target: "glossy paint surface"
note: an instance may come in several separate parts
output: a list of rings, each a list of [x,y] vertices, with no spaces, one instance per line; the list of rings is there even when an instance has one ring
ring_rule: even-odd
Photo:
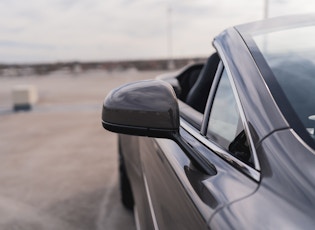
[[[164,131],[162,130],[171,131],[177,131],[179,127],[179,113],[177,101],[173,88],[168,84],[162,81],[154,80],[147,81],[143,81],[127,84],[111,91],[104,101],[102,113],[102,117],[103,125],[111,129],[123,132],[138,132],[150,136],[150,130]]]
[[[305,147],[305,144],[299,141],[296,133],[290,129],[279,131],[271,135],[263,141],[261,146],[258,150],[261,157],[262,171],[263,176],[260,187],[255,194],[248,198],[230,205],[216,216],[212,219],[211,226],[218,228],[228,229],[234,226],[241,226],[250,229],[313,229],[314,225],[315,190],[314,179],[315,172],[313,168],[315,163],[314,151]],[[238,211],[240,210],[248,210],[246,211]]]

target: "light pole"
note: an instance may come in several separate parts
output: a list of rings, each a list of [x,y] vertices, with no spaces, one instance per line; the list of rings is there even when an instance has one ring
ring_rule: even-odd
[[[267,19],[269,16],[269,0],[264,0],[264,19]]]
[[[169,6],[167,10],[167,47],[169,59],[168,62],[168,69],[174,69],[175,67],[172,55],[173,44],[172,43],[172,8]]]
[[[264,0],[264,19],[267,19],[269,16],[269,0]],[[263,38],[263,49],[266,53],[267,52],[268,44],[268,38],[267,36],[269,35],[265,34]]]

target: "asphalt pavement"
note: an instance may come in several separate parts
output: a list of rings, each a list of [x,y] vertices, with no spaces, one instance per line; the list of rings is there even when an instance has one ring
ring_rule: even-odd
[[[0,230],[21,230],[82,229],[95,230],[135,229],[135,224],[132,213],[124,209],[120,202],[118,183],[118,171],[116,135],[104,130],[101,125],[101,108],[103,99],[112,88],[131,81],[154,78],[158,73],[154,72],[118,72],[114,73],[96,72],[82,73],[78,75],[71,75],[63,73],[56,73],[48,76],[12,77],[0,78],[0,217]],[[19,84],[31,84],[37,87],[39,94],[39,101],[30,112],[16,112],[12,111],[11,91],[14,86]]]

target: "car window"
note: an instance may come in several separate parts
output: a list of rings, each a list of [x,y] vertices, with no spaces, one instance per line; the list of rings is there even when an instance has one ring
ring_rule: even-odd
[[[209,120],[207,132],[207,138],[208,138],[222,147],[230,153],[235,157],[247,164],[252,165],[252,159],[249,146],[240,115],[236,101],[231,84],[228,77],[226,70],[223,70],[212,104]]]

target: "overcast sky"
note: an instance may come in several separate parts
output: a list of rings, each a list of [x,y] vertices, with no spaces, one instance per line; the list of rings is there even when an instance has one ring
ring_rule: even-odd
[[[263,18],[264,6],[264,0],[0,0],[0,63],[16,63],[70,61],[91,61],[166,58],[170,55],[167,30],[170,21],[172,26],[172,43],[171,56],[176,57],[207,56],[211,49],[212,38],[226,28],[238,24]],[[315,12],[315,0],[269,0],[269,13],[270,17],[283,15]]]

